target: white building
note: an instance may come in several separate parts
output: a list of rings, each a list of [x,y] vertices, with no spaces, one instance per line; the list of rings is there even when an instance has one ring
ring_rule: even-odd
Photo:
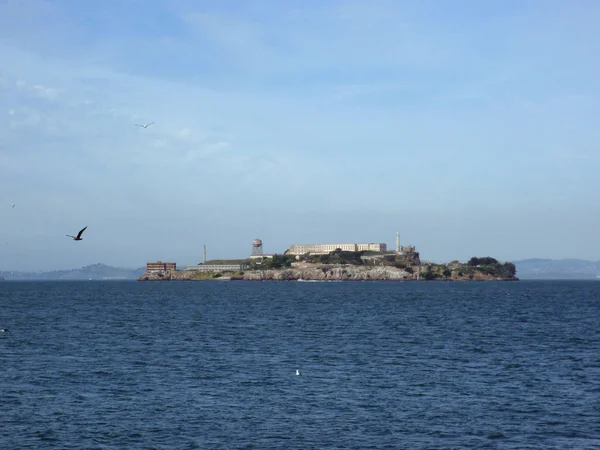
[[[362,251],[383,252],[387,251],[387,245],[384,243],[373,243],[357,244],[294,244],[290,246],[289,250],[286,251],[286,254],[297,255],[301,255],[309,253],[312,254],[327,254],[340,248],[343,251],[348,251],[353,252]]]
[[[185,270],[205,271],[216,272],[241,271],[242,271],[248,268],[248,266],[239,264],[233,264],[229,265],[223,264],[215,265],[200,264],[196,265],[188,265]]]

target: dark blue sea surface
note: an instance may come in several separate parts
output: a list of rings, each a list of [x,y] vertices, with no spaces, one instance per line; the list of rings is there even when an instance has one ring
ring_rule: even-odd
[[[600,448],[600,281],[451,282],[355,282],[333,283],[212,281],[204,282],[15,282],[0,282],[0,327],[11,331],[0,335],[0,449],[290,449],[507,448],[572,449]]]

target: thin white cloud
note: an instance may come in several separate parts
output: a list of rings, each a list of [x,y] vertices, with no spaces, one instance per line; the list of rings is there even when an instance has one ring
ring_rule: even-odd
[[[326,7],[289,17],[282,13],[275,18],[265,13],[253,19],[231,12],[227,15],[195,11],[191,9],[181,13],[182,21],[188,25],[193,37],[200,40],[203,45],[212,45],[226,56],[227,64],[252,74],[271,75],[292,75],[301,73],[310,74],[333,69],[355,71],[384,69],[393,70],[403,70],[407,68],[442,66],[463,53],[460,41],[453,35],[444,35],[442,31],[411,19],[404,8],[399,8],[392,2],[363,3],[357,2],[345,2],[336,7]]]
[[[424,210],[440,221],[458,210],[482,211],[485,204],[508,208],[535,202],[591,202],[598,185],[597,135],[592,121],[597,115],[597,62],[592,57],[592,40],[575,40],[576,18],[582,18],[588,36],[593,36],[592,13],[583,18],[583,6],[574,7],[565,26],[572,32],[557,35],[549,49],[543,39],[561,29],[558,12],[548,26],[546,8],[509,8],[493,20],[482,14],[488,7],[465,11],[433,3],[388,2],[301,3],[292,11],[285,2],[267,7],[253,1],[233,9],[187,2],[187,9],[160,10],[161,1],[141,12],[114,5],[102,13],[115,15],[111,33],[102,20],[93,28],[65,3],[42,2],[43,10],[32,7],[39,2],[0,3],[0,61],[0,108],[6,120],[0,121],[0,196],[20,196],[31,208],[32,225],[52,221],[52,228],[33,229],[27,221],[11,224],[7,231],[16,236],[40,232],[39,246],[52,233],[59,235],[80,221],[93,221],[103,240],[91,255],[107,255],[107,241],[143,260],[149,252],[187,246],[199,235],[223,243],[224,255],[236,252],[223,235],[249,221],[280,236],[287,244],[310,227],[297,221],[308,210],[316,234],[323,232],[321,220],[345,211],[344,227],[359,232],[351,218],[393,211],[392,218],[418,231],[419,216]],[[120,238],[121,228],[139,229],[135,239]],[[51,243],[46,250],[54,256],[64,250]],[[146,129],[134,126],[155,121]]]
[[[178,133],[178,136],[184,140],[190,137],[191,133],[191,130],[188,128],[183,128],[185,129],[181,129]]]
[[[405,92],[421,87],[416,84],[405,84],[375,83],[370,84],[346,84],[333,86],[334,97],[341,100],[350,100],[368,97],[374,94],[390,94],[404,91]]]
[[[56,89],[50,88],[40,85],[35,85],[31,87],[32,91],[38,96],[47,100],[55,100],[58,94],[58,92]]]
[[[15,82],[15,86],[20,90],[32,96],[50,101],[55,100],[59,94],[59,90],[39,84],[31,84],[19,79]]]
[[[45,110],[40,104],[30,103],[11,122],[11,127],[21,129],[21,135],[13,134],[12,139],[22,148],[24,144],[23,138],[38,139],[37,145],[32,142],[31,151],[38,155],[36,161],[22,159],[23,169],[33,163],[46,167],[55,166],[58,172],[65,173],[65,168],[56,163],[55,152],[60,150],[60,157],[87,162],[78,173],[90,174],[99,168],[103,171],[112,170],[115,174],[133,170],[139,173],[130,180],[154,176],[161,177],[160,172],[174,174],[173,170],[186,170],[178,178],[173,188],[196,182],[190,169],[194,166],[202,170],[204,179],[230,179],[231,184],[243,182],[244,178],[235,178],[241,171],[272,182],[284,182],[287,172],[282,169],[281,163],[268,162],[271,154],[294,151],[285,147],[285,129],[273,134],[265,122],[276,116],[284,117],[276,111],[290,106],[272,98],[242,94],[221,93],[191,86],[131,76],[110,71],[43,61],[34,55],[11,48],[6,51],[16,56],[15,64],[5,78],[16,80],[13,84],[17,89],[11,94],[16,101],[24,101],[31,92],[29,86],[48,86],[44,75],[38,75],[33,82],[18,82],[24,74],[31,75],[27,69],[34,68],[33,73],[47,74],[62,95],[54,97],[52,110]],[[270,149],[260,142],[261,138],[268,139],[268,134],[280,142]],[[146,129],[133,126],[146,120],[156,122]],[[154,188],[149,184],[141,184],[137,189],[149,192]],[[257,105],[262,124],[258,129],[253,119],[257,114]],[[298,183],[310,186],[310,179],[300,177]],[[27,68],[20,68],[18,62],[27,60]],[[295,116],[304,114],[295,105]],[[297,170],[301,170],[302,164],[298,159]],[[257,142],[251,144],[246,138]]]
[[[224,15],[192,12],[184,15],[183,19],[189,24],[192,31],[218,45],[221,49],[230,53],[245,64],[257,69],[266,64],[273,64],[278,57],[271,47],[268,40],[263,34],[263,29],[260,24],[249,20]]]

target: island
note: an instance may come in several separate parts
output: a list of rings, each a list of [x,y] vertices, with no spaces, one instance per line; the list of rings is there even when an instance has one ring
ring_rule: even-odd
[[[473,257],[464,264],[456,260],[448,263],[421,262],[418,252],[411,250],[400,253],[393,252],[345,251],[337,249],[326,254],[291,255],[287,254],[240,260],[225,260],[211,261],[176,271],[174,263],[148,263],[149,269],[139,277],[138,281],[179,280],[241,280],[264,281],[270,280],[291,281],[382,281],[386,280],[409,281],[483,281],[487,280],[506,281],[516,281],[516,266],[511,262],[501,262],[491,257]]]

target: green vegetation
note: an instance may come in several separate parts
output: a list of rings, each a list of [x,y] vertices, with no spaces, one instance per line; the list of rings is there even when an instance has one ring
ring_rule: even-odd
[[[467,265],[476,267],[479,272],[496,277],[508,278],[516,275],[516,268],[514,264],[510,262],[500,263],[497,259],[487,256],[489,257],[473,257],[468,261]]]
[[[362,265],[363,263],[361,256],[363,256],[364,252],[357,252],[343,251],[340,249],[336,249],[336,250],[326,255],[315,255],[311,256],[311,262],[315,262],[325,264],[343,264],[358,265]]]
[[[487,256],[489,257],[473,257],[469,260],[467,264],[471,266],[488,265],[498,264],[498,261],[494,258]]]
[[[433,280],[437,278],[438,278],[438,274],[430,271],[427,271],[423,273],[422,276],[425,280]]]
[[[252,260],[250,263],[251,269],[256,270],[282,269],[291,267],[291,263],[295,261],[295,255],[282,255],[276,254],[268,258],[266,257],[261,260]]]
[[[422,266],[419,278],[427,280],[444,279],[448,280],[457,279],[484,279],[487,277],[491,277],[499,279],[510,279],[516,275],[516,268],[514,264],[509,262],[503,263],[499,262],[495,258],[487,257],[480,258],[472,257],[466,265],[455,261],[448,264],[442,264],[428,263]]]
[[[513,276],[517,275],[516,274],[516,267],[514,263],[510,262],[505,262],[503,265],[504,268],[506,272]]]
[[[290,268],[293,261],[295,261],[295,256],[291,255],[279,255],[275,254],[272,258],[268,258],[263,261],[262,267],[275,269]]]

